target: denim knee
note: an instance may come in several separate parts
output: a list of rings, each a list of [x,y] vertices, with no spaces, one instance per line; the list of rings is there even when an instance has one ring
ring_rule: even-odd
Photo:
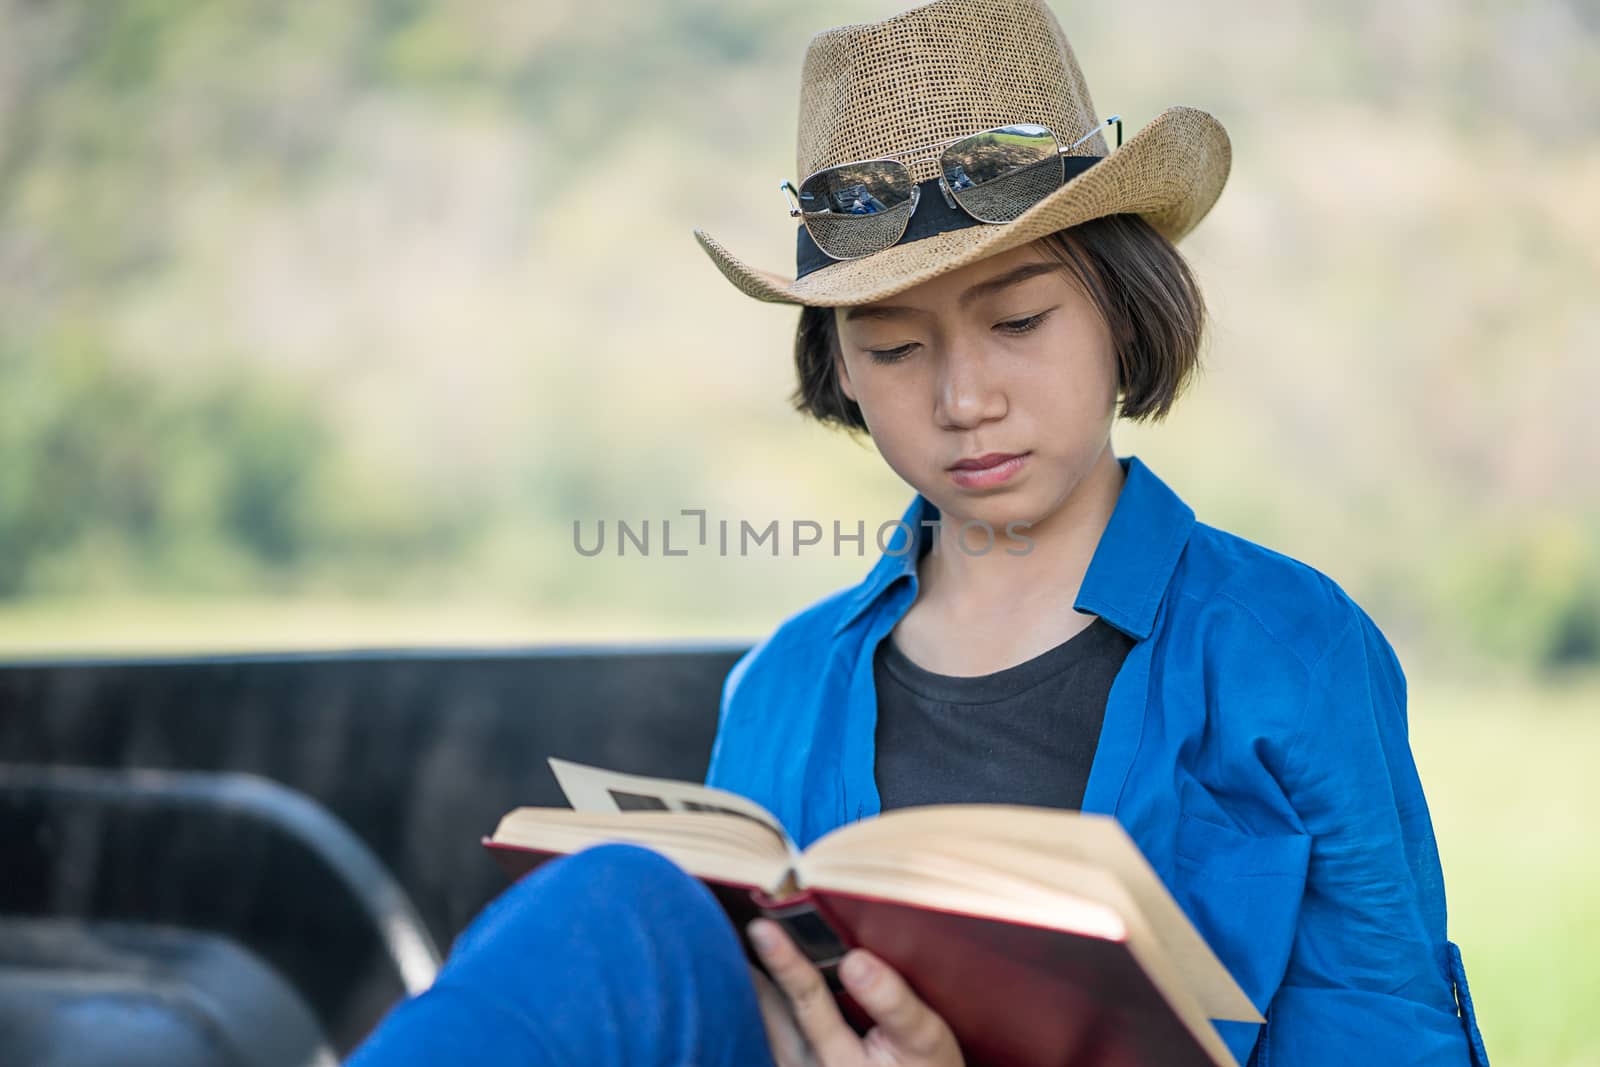
[[[376,1042],[365,1065],[434,1063],[437,1049],[482,1045],[483,1057],[469,1062],[582,1063],[597,1067],[698,1064],[708,1067],[771,1067],[771,1058],[747,962],[734,929],[709,889],[665,856],[632,844],[608,843],[547,861],[500,895],[459,938],[433,988],[402,1009]]]

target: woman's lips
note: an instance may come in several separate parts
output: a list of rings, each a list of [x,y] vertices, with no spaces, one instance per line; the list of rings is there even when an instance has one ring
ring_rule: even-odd
[[[1001,485],[1016,475],[1023,467],[1030,452],[1005,456],[1001,454],[990,454],[973,461],[962,461],[986,464],[978,467],[966,466],[952,467],[949,471],[953,481],[962,488],[979,489]]]

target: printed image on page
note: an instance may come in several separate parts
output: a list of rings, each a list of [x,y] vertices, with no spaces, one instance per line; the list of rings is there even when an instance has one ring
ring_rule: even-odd
[[[772,830],[792,853],[798,851],[777,819],[754,802],[731,792],[692,783],[614,772],[551,757],[547,761],[573,810],[608,813],[652,810],[725,814],[753,820]]]

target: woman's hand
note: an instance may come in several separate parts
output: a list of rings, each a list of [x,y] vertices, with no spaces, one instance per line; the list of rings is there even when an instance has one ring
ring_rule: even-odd
[[[858,1036],[843,1017],[820,972],[794,944],[780,924],[756,918],[747,927],[752,943],[776,982],[751,967],[773,1056],[779,1067],[964,1067],[964,1058],[949,1027],[910,988],[896,972],[863,948],[852,949],[841,961],[839,971],[846,988],[877,1024],[864,1038]]]

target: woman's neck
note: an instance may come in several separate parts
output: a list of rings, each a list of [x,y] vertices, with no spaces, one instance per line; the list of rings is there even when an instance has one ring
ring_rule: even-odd
[[[979,626],[1012,617],[1020,626],[1038,618],[1038,613],[1069,615],[1090,562],[1119,497],[1125,475],[1109,441],[1094,463],[1053,509],[1019,532],[1031,542],[1007,537],[1003,529],[994,530],[994,545],[981,555],[961,547],[962,519],[941,513],[937,544],[918,562],[919,604],[936,605],[940,614],[953,623],[965,620]]]

